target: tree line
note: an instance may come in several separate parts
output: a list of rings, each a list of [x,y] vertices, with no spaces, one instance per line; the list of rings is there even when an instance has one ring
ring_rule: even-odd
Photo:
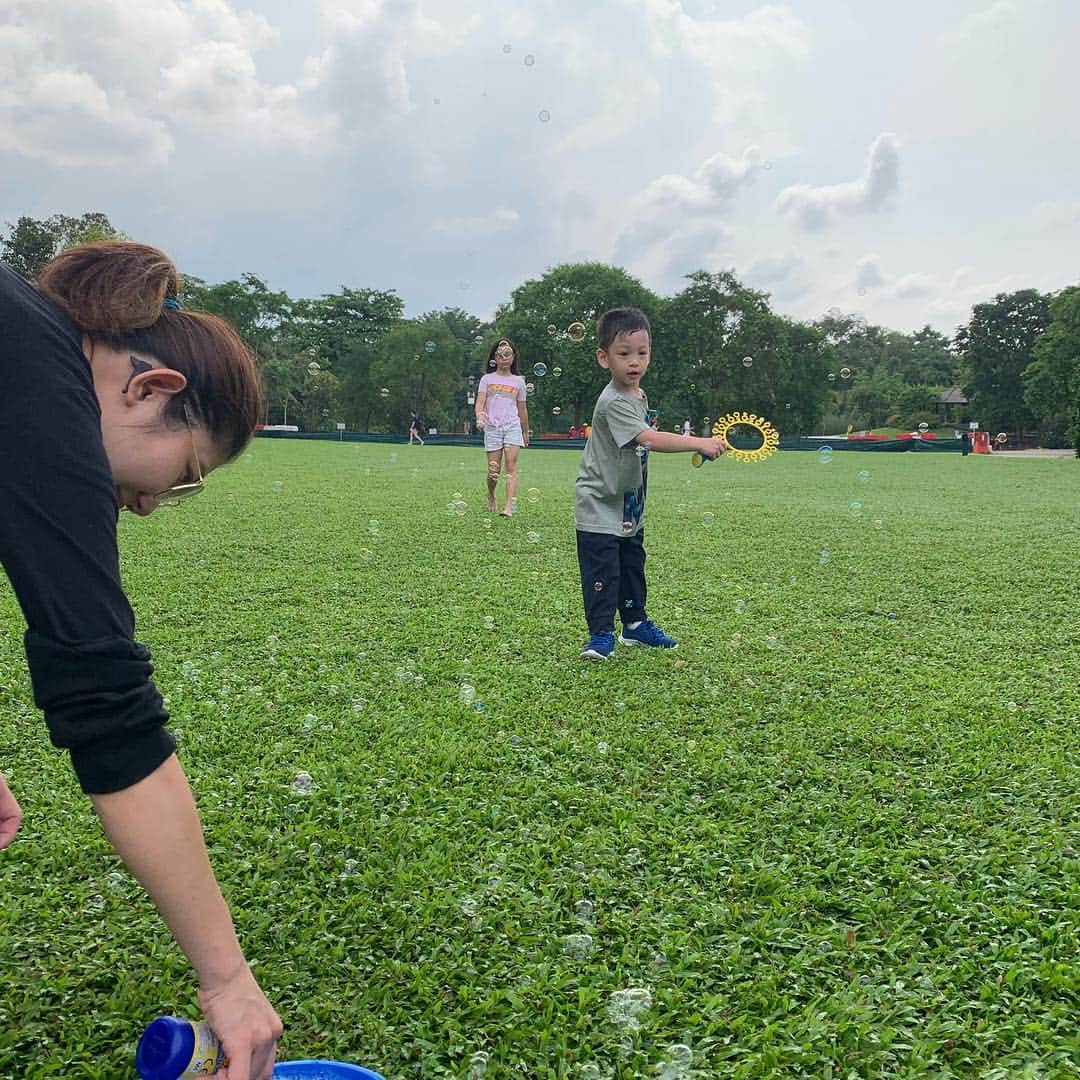
[[[975,305],[970,320],[950,338],[927,325],[912,334],[890,330],[834,308],[806,323],[773,312],[768,293],[748,287],[731,271],[693,271],[677,294],[662,298],[621,268],[598,263],[562,264],[518,286],[488,322],[454,306],[405,319],[403,299],[392,289],[346,288],[314,298],[293,298],[252,273],[218,284],[185,274],[181,299],[184,305],[217,313],[235,325],[257,354],[267,393],[267,423],[295,423],[305,430],[329,430],[339,423],[358,431],[404,430],[414,408],[429,427],[460,431],[472,416],[472,399],[491,345],[503,336],[516,342],[530,388],[530,419],[535,432],[559,432],[584,424],[604,380],[595,362],[594,320],[610,306],[632,305],[643,309],[653,324],[654,349],[647,390],[664,426],[679,429],[687,416],[699,431],[708,421],[734,409],[764,415],[785,435],[941,424],[939,397],[947,387],[960,386],[969,401],[950,412],[950,423],[977,419],[985,429],[1037,435],[1043,446],[1080,446],[1080,285],[1049,294],[1027,288]],[[0,234],[0,258],[32,281],[46,261],[68,246],[90,240],[123,236],[101,212],[81,216],[21,217]]]

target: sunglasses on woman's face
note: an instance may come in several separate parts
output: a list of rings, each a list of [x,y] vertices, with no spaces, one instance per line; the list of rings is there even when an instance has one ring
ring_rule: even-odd
[[[196,479],[172,485],[171,487],[155,494],[154,498],[157,506],[164,506],[171,507],[186,499],[198,494],[204,489],[204,478],[199,460],[197,448],[195,441],[193,419],[188,404],[184,403],[184,413],[191,438],[196,470]]]

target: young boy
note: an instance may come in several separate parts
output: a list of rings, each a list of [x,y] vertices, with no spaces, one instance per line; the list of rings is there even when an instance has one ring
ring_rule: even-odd
[[[646,314],[635,308],[616,308],[603,313],[598,322],[597,363],[611,373],[611,381],[599,397],[593,412],[592,427],[576,481],[575,520],[585,614],[591,636],[580,656],[600,660],[611,658],[616,643],[613,630],[616,608],[624,625],[618,639],[622,644],[675,649],[678,644],[647,618],[642,524],[647,486],[647,457],[650,450],[665,452],[698,452],[712,461],[727,448],[720,438],[699,438],[653,430],[648,421],[648,402],[640,384],[650,364],[651,330]]]

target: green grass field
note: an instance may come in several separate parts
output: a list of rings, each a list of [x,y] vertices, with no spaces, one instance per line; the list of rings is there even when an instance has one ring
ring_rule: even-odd
[[[571,512],[576,452],[540,450],[523,454],[519,513],[511,522],[485,513],[479,450],[261,440],[187,506],[120,523],[125,576],[203,815],[213,858],[256,973],[287,1024],[282,1057],[337,1057],[374,1067],[388,1078],[478,1076],[472,1055],[489,1054],[485,1078],[1080,1076],[1080,462],[972,459],[948,454],[782,453],[757,466],[722,461],[694,471],[687,456],[652,455],[647,534],[651,616],[682,643],[674,654],[620,648],[610,664],[586,664]],[[196,1016],[194,978],[148,902],[116,860],[29,698],[18,610],[5,583],[0,595],[0,762],[27,814],[18,840],[0,856],[0,1077],[131,1077],[134,1042],[144,1023],[163,1010]]]

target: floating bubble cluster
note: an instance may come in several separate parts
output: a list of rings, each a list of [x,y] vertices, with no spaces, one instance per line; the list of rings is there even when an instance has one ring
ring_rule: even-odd
[[[563,950],[566,955],[576,959],[583,959],[588,956],[595,942],[590,934],[571,934],[565,936],[563,940]]]
[[[608,1015],[610,1020],[617,1025],[628,1030],[640,1030],[642,1016],[651,1007],[652,1001],[651,992],[646,988],[627,988],[629,989],[614,991],[609,998]]]

